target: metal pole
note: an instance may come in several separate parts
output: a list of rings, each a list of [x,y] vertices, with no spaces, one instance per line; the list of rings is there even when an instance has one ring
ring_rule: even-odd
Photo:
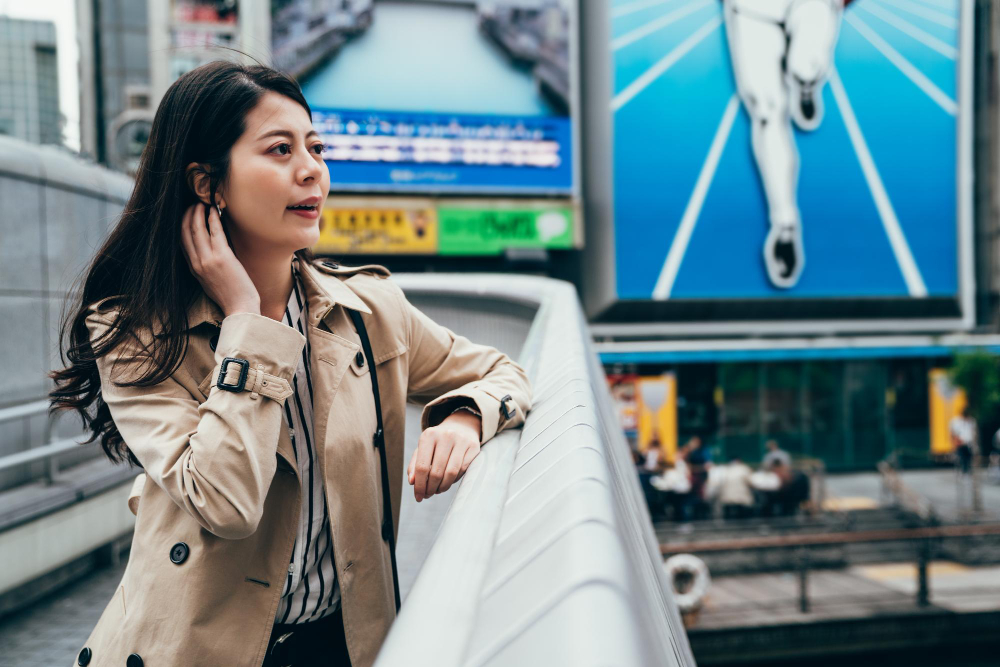
[[[917,605],[921,607],[929,606],[930,602],[930,595],[928,579],[928,562],[930,559],[930,538],[925,538],[920,544],[918,551],[918,582]]]
[[[799,568],[799,604],[801,613],[809,613],[810,609],[808,593],[808,579],[809,553],[806,548],[801,547],[798,554]]]
[[[971,468],[970,472],[972,489],[972,507],[974,514],[979,515],[982,510],[982,505],[980,489],[980,478],[977,472],[977,465],[979,457],[978,453],[974,453],[970,464]]]

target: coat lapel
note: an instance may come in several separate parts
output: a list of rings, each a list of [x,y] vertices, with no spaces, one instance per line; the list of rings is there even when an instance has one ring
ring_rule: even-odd
[[[371,315],[371,309],[339,278],[323,274],[307,263],[300,262],[295,258],[296,265],[299,270],[306,295],[308,311],[308,346],[314,398],[313,414],[314,418],[313,433],[317,448],[319,466],[325,479],[327,437],[334,397],[360,346],[354,339],[353,329],[345,323],[348,319],[342,309],[336,309],[336,304]]]

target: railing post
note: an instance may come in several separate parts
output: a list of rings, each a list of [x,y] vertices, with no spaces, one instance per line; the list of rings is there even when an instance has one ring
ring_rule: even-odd
[[[921,541],[918,551],[918,580],[917,605],[921,607],[929,606],[930,602],[930,595],[928,579],[928,566],[930,558],[930,538],[926,538]]]
[[[48,456],[45,462],[45,481],[46,485],[51,485],[56,482],[59,474],[58,461],[58,456],[55,454]]]
[[[972,509],[974,514],[979,515],[982,511],[982,505],[980,487],[980,476],[977,474],[978,462],[979,455],[975,455],[972,457],[971,468],[972,496]]]
[[[798,551],[799,581],[799,604],[801,613],[809,613],[808,582],[809,555],[808,549],[801,546]]]

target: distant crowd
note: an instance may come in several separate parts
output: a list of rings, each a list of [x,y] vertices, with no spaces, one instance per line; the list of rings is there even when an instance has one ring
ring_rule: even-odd
[[[678,449],[672,463],[665,460],[659,444],[654,441],[644,454],[633,449],[633,456],[651,516],[655,520],[672,520],[682,522],[712,518],[740,519],[758,516],[787,516],[796,514],[810,497],[810,479],[805,473],[793,467],[791,457],[774,439],[767,443],[767,452],[756,471],[735,455],[724,463],[713,463],[710,451],[700,437],[694,436]]]

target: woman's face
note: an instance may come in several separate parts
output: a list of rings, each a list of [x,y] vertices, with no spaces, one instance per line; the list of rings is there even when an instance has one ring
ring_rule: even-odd
[[[319,240],[319,221],[330,183],[329,171],[322,157],[323,143],[313,128],[309,115],[298,103],[282,95],[268,91],[246,118],[246,130],[231,149],[230,173],[222,195],[229,233],[235,249],[247,252],[286,253],[313,246]],[[313,212],[303,215],[287,208],[308,199],[315,207]]]

